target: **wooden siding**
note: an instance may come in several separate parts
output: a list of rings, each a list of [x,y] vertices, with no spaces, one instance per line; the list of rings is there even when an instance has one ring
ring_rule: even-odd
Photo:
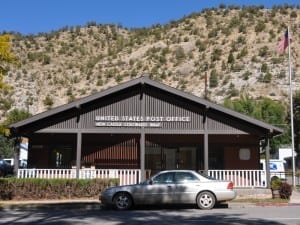
[[[61,133],[66,132],[76,133],[76,129],[80,129],[82,133],[127,133],[140,133],[140,126],[127,126],[119,121],[113,121],[114,117],[119,119],[125,116],[138,117],[142,117],[141,101],[142,94],[145,102],[145,111],[144,120],[147,118],[163,118],[164,121],[152,121],[157,125],[153,126],[144,126],[145,133],[161,133],[204,134],[204,119],[207,115],[207,132],[214,134],[248,134],[258,132],[257,129],[252,126],[229,116],[220,117],[218,112],[206,108],[186,99],[176,96],[159,89],[135,87],[135,89],[131,89],[91,102],[81,107],[80,110],[73,112],[73,118],[67,118],[63,121],[57,123],[39,131],[44,133],[49,132]],[[105,116],[112,117],[112,119],[104,122],[117,122],[113,125],[96,125],[96,116]],[[184,117],[190,121],[166,121],[166,118],[177,118]],[[78,127],[79,112],[81,120],[81,127]],[[141,123],[140,121],[132,121],[134,122]],[[119,122],[123,125],[116,125]]]
[[[150,95],[145,95],[145,112],[146,116],[159,117],[167,117],[171,118],[180,117],[189,117],[190,121],[188,122],[180,122],[176,121],[172,122],[162,122],[160,129],[169,130],[203,130],[203,117],[202,113],[203,109],[199,108],[198,112],[189,104],[184,102],[180,99],[175,99],[169,96],[161,94],[161,96],[155,95],[156,96]],[[145,128],[146,131],[152,128]]]
[[[63,129],[67,128],[70,129],[74,129],[78,128],[77,117],[72,117],[74,118],[71,118],[61,121],[50,126],[45,129]]]

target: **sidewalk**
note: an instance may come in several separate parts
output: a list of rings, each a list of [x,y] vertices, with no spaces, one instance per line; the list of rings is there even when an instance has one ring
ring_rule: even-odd
[[[15,200],[1,201],[0,199],[0,207],[3,206],[32,206],[37,205],[35,206],[44,205],[59,205],[57,204],[64,205],[77,205],[77,206],[81,204],[96,204],[100,205],[100,201],[96,199],[58,199],[56,200],[24,200],[26,201],[19,200]]]
[[[294,190],[292,193],[292,195],[291,195],[289,203],[292,204],[300,204],[300,192]]]
[[[93,199],[65,199],[63,200],[37,200],[15,201],[14,200],[8,201],[0,201],[0,212],[2,208],[3,209],[24,209],[22,210],[31,209],[53,209],[51,208],[60,209],[66,209],[70,210],[74,209],[89,210],[100,210],[102,207],[99,200]]]

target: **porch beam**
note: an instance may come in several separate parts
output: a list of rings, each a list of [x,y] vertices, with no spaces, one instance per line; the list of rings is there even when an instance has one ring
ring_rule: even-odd
[[[269,134],[267,134],[266,137],[266,144],[267,142],[266,149],[266,156],[265,160],[267,161],[265,161],[266,169],[265,167],[266,171],[266,182],[267,188],[270,188],[270,162],[269,164],[270,156],[270,143]]]
[[[17,175],[19,167],[20,151],[20,146],[22,138],[18,136],[14,138],[14,174]]]
[[[81,132],[78,132],[77,135],[77,142],[76,157],[76,178],[79,179],[79,176],[81,164],[81,150],[82,140],[82,136]]]
[[[204,141],[204,171],[207,175],[208,173],[209,166],[208,159],[208,154],[209,156],[208,149],[208,133],[206,132],[207,128],[207,124],[206,121],[204,125],[205,125]]]
[[[142,126],[140,132],[140,162],[141,176],[141,180],[140,182],[146,179],[145,166],[145,128],[146,127]],[[142,82],[140,95],[141,109],[141,116],[144,117],[145,117],[145,105],[144,88],[145,88],[143,83]]]
[[[75,107],[78,109],[77,122],[78,127],[77,134],[77,139],[76,156],[76,178],[79,179],[80,175],[81,160],[82,144],[82,139],[81,116],[81,107],[79,106]]]
[[[208,154],[209,156],[208,149],[208,136],[207,119],[207,113],[209,108],[210,107],[206,106],[204,116],[203,114],[204,131],[204,170],[205,174],[208,174],[209,165],[209,161]]]

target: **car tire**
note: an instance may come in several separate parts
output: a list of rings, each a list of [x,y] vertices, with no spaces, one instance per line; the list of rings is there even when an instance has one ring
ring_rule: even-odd
[[[118,210],[127,210],[131,208],[133,203],[131,196],[128,193],[124,192],[120,192],[116,194],[113,200],[114,207]]]
[[[197,206],[201,209],[211,209],[215,206],[216,200],[215,196],[210,192],[206,191],[204,192],[202,192],[198,194],[197,199]]]

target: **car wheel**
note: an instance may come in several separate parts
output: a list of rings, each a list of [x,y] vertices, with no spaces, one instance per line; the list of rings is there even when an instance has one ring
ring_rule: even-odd
[[[204,191],[206,192],[202,192],[198,194],[197,199],[197,204],[200,209],[212,209],[214,206],[216,202],[215,196],[210,192]]]
[[[128,193],[124,192],[120,192],[119,194],[118,192],[114,198],[113,202],[116,209],[121,210],[127,210],[131,208],[133,201],[132,203],[132,199],[131,197]]]

